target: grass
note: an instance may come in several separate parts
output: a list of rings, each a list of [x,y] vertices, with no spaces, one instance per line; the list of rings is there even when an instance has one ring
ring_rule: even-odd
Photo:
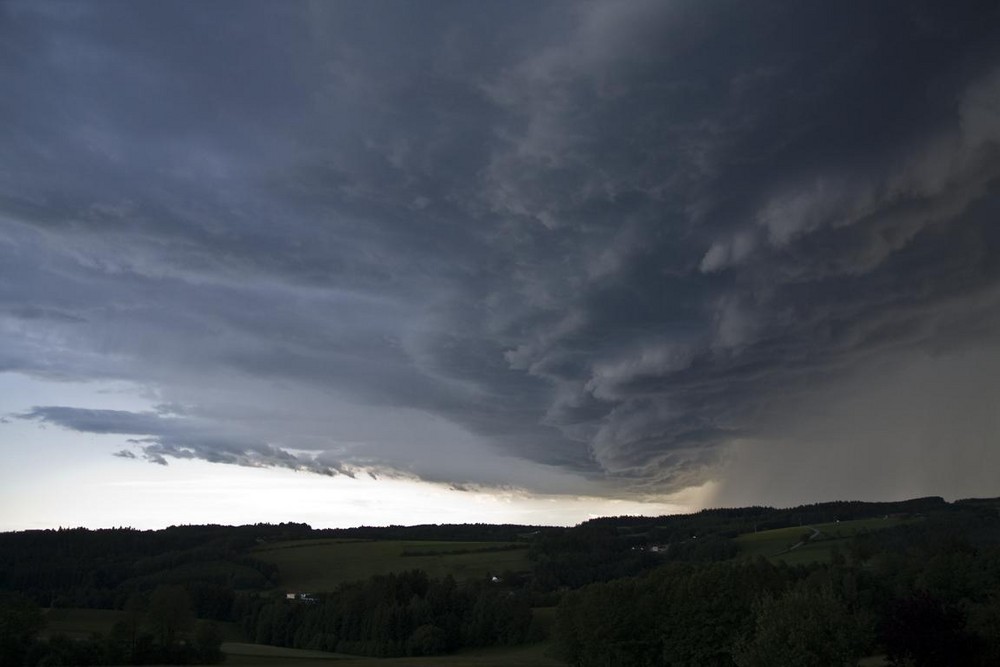
[[[547,642],[520,646],[472,650],[444,656],[396,658],[370,658],[331,653],[238,643],[227,643],[222,646],[226,656],[225,665],[232,667],[279,667],[283,665],[297,665],[303,667],[322,667],[328,665],[338,667],[488,667],[564,667],[564,663],[548,655],[551,645]]]
[[[398,541],[302,540],[276,543],[254,549],[253,557],[278,565],[279,581],[283,588],[299,592],[320,592],[333,590],[342,583],[365,579],[371,576],[414,569],[422,570],[432,577],[441,577],[450,574],[459,579],[471,579],[509,571],[523,571],[529,568],[526,546],[508,550],[495,550],[512,544],[503,542]]]
[[[323,661],[352,659],[356,656],[319,651],[288,648],[267,645],[242,642],[223,642],[222,649],[227,657],[226,664],[256,664],[260,661],[269,662],[280,660],[310,661],[310,664],[318,664],[314,661]]]
[[[763,556],[772,560],[778,560],[791,564],[802,564],[814,562],[829,562],[835,545],[845,548],[852,537],[865,532],[880,530],[920,520],[913,518],[888,517],[837,522],[784,528],[744,534],[734,538],[742,555],[753,557]],[[820,534],[790,551],[791,546],[802,540],[803,536],[812,533],[815,528]]]

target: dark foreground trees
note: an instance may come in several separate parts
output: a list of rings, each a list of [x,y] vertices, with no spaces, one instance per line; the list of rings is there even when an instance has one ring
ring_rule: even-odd
[[[782,590],[791,575],[788,568],[760,560],[711,563],[673,563],[641,577],[615,580],[604,584],[595,584],[567,594],[559,605],[556,628],[556,642],[565,660],[580,667],[602,667],[606,665],[732,665],[730,654],[734,641],[752,631],[752,607],[760,596]]]
[[[932,667],[949,664],[964,665],[976,664],[977,638],[966,631],[966,614],[957,606],[948,604],[924,591],[920,591],[913,595],[893,601],[889,608],[883,631],[889,662],[894,665],[905,665],[911,667]]]
[[[578,667],[613,665],[719,665],[745,667],[784,665],[825,667],[856,664],[861,656],[880,654],[899,667],[954,665],[981,667],[1000,664],[1000,500],[974,506],[961,504],[890,528],[862,533],[828,552],[829,561],[792,566],[761,560],[736,559],[714,562],[667,563],[643,575],[594,584],[564,594],[556,619],[556,640],[563,659]]]
[[[768,596],[760,599],[754,606],[754,628],[752,634],[736,642],[733,651],[733,660],[738,667],[772,667],[776,665],[794,665],[798,667],[851,667],[871,649],[875,635],[875,620],[873,615],[863,610],[854,610],[828,586],[816,586],[804,581],[776,597]]]
[[[566,662],[579,667],[689,665],[832,667],[853,665],[873,647],[875,618],[868,612],[849,603],[833,584],[836,578],[829,572],[792,568],[763,560],[669,565],[641,577],[596,584],[566,595],[557,611],[556,642]]]

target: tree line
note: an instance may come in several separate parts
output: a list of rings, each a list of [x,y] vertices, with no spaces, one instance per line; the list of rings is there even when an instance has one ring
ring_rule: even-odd
[[[561,656],[571,665],[582,667],[613,665],[703,665],[751,667],[786,665],[825,667],[856,664],[861,656],[884,653],[892,666],[1000,665],[1000,518],[996,505],[928,514],[922,521],[858,535],[842,550],[834,549],[829,563],[791,566],[759,558],[667,563],[640,575],[591,584],[564,594],[557,611],[556,640]]]
[[[531,627],[530,597],[523,592],[482,581],[458,582],[450,576],[435,580],[419,569],[343,584],[333,592],[315,595],[315,601],[292,601],[281,599],[255,598],[241,617],[244,634],[254,642],[281,646],[383,657],[434,655],[451,652],[459,648],[518,644],[527,640]]]

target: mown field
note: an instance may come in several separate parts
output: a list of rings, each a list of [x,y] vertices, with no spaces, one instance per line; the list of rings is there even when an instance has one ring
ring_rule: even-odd
[[[461,652],[451,655],[426,657],[390,658],[370,658],[323,652],[298,650],[252,644],[227,643],[222,646],[227,657],[224,665],[236,667],[280,667],[286,665],[302,667],[322,667],[326,666],[345,667],[434,667],[438,666],[463,667],[564,667],[564,663],[549,655],[550,645],[547,641],[534,644],[513,647],[495,648]]]
[[[790,564],[802,564],[814,562],[829,562],[833,547],[846,548],[850,538],[865,532],[880,530],[919,520],[915,518],[886,517],[790,527],[745,534],[734,538],[742,555],[753,557],[761,556],[774,560],[780,560]],[[799,542],[803,542],[799,547],[791,548]],[[809,539],[804,541],[805,536],[813,536]]]
[[[319,540],[279,542],[255,548],[250,554],[255,558],[278,565],[280,585],[287,590],[305,592],[331,591],[344,582],[360,580],[376,575],[415,569],[424,570],[430,577],[442,577],[449,574],[460,580],[500,574],[505,571],[521,571],[529,569],[526,545],[499,542],[388,541]]]

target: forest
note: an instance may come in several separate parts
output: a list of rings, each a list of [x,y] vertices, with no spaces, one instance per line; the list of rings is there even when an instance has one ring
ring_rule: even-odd
[[[600,518],[572,527],[468,525],[400,526],[318,530],[303,524],[228,526],[178,526],[158,531],[69,529],[0,533],[0,665],[203,664],[223,661],[223,629],[255,644],[377,657],[442,655],[482,647],[544,642],[553,660],[581,667],[612,665],[854,665],[863,659],[891,665],[1000,665],[1000,499],[946,501],[932,497],[893,503],[834,502],[781,509],[762,507],[708,510],[688,515]],[[371,564],[370,575],[320,590],[294,590],[292,565],[347,547],[370,544],[391,547],[392,556]],[[58,609],[115,610],[117,621],[105,631],[70,637],[46,630],[46,620]],[[522,570],[469,570],[467,558],[506,557],[524,553]],[[454,566],[455,572],[435,577],[411,564],[423,558]],[[538,620],[547,608],[555,615],[551,628]],[[333,560],[306,565],[333,568]]]

